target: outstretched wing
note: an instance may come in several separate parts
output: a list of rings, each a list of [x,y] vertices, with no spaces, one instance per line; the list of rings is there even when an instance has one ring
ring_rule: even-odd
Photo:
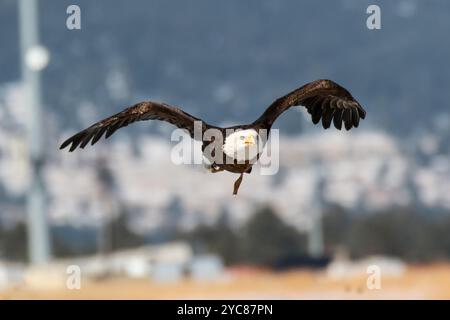
[[[209,126],[201,120],[192,116],[176,107],[161,103],[147,101],[138,103],[112,116],[102,120],[96,123],[84,130],[74,135],[62,143],[59,149],[63,149],[71,144],[69,151],[72,152],[78,147],[83,148],[91,141],[92,146],[105,134],[105,138],[109,137],[118,129],[124,127],[133,122],[144,120],[162,120],[175,125],[179,128],[186,129],[194,139],[194,125],[195,121],[201,121],[202,129],[202,134]]]
[[[347,131],[354,127],[358,127],[360,119],[364,119],[367,113],[362,107],[352,96],[347,90],[331,80],[317,80],[303,86],[276,100],[269,106],[263,114],[255,123],[265,126],[270,127],[279,115],[291,107],[301,105],[306,107],[307,111],[311,114],[313,123],[318,124],[322,118],[322,124],[325,129],[329,128],[333,120],[335,128],[341,130],[343,122]]]

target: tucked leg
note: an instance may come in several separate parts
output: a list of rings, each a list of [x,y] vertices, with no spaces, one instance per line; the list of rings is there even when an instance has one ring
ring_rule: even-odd
[[[243,178],[243,173],[241,173],[239,177],[235,182],[234,184],[234,188],[233,195],[237,195],[238,191],[239,188]]]

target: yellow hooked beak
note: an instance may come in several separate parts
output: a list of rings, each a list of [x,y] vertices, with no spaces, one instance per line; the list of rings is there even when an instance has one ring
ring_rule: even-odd
[[[244,144],[247,146],[253,146],[255,144],[255,140],[253,136],[254,135],[247,135],[244,140]]]

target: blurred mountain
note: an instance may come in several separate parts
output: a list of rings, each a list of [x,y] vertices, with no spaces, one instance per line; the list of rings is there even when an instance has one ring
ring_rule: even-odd
[[[372,2],[352,0],[331,1],[265,0],[212,2],[207,0],[196,0],[195,5],[186,1],[96,1],[80,0],[83,30],[71,31],[66,28],[66,9],[73,1],[41,0],[40,4],[41,40],[51,50],[52,60],[43,77],[47,111],[56,117],[59,128],[79,129],[97,117],[106,116],[142,99],[160,100],[181,106],[189,112],[214,123],[239,123],[252,121],[271,101],[304,83],[319,78],[331,78],[350,89],[366,108],[369,116],[363,127],[381,128],[405,138],[413,132],[435,128],[443,117],[449,117],[450,79],[447,66],[450,53],[450,42],[446,41],[450,27],[450,3],[446,1],[377,1],[382,11],[382,30],[371,31],[366,28],[366,8]],[[2,43],[0,83],[18,81],[20,74],[17,10],[17,0],[3,0],[0,4],[0,38]],[[284,115],[277,124],[286,133],[299,133],[303,128],[298,118]],[[138,126],[130,130],[149,132],[160,125],[151,124],[152,130],[145,126]]]
[[[450,49],[447,32],[450,28],[450,3],[443,1],[377,1],[382,10],[382,30],[371,31],[366,28],[366,9],[370,1],[326,1],[219,1],[197,0],[194,4],[184,1],[98,1],[78,0],[82,16],[82,30],[71,31],[66,28],[66,9],[73,1],[41,0],[40,5],[41,39],[51,52],[51,63],[43,73],[48,159],[45,174],[49,196],[49,214],[53,222],[63,225],[99,225],[106,210],[99,199],[104,196],[95,165],[100,159],[112,171],[117,184],[109,197],[127,204],[131,223],[141,234],[163,228],[165,233],[209,223],[218,217],[222,208],[229,210],[233,223],[242,224],[257,205],[270,203],[288,223],[300,229],[308,228],[308,218],[332,203],[360,213],[410,205],[425,210],[436,208],[449,210],[450,144],[450,77],[447,66]],[[169,125],[155,121],[133,125],[94,150],[73,153],[59,152],[57,148],[63,137],[140,100],[153,99],[177,105],[210,123],[225,124],[252,122],[271,101],[304,83],[319,78],[330,78],[347,87],[368,111],[368,116],[358,129],[347,133],[323,129],[293,110],[281,116],[275,125],[281,128],[280,172],[274,176],[253,175],[246,177],[238,197],[231,197],[232,174],[204,175],[199,168],[174,165],[170,160]],[[3,0],[0,4],[1,73],[0,80],[0,222],[11,224],[24,215],[24,195],[28,181],[25,124],[27,111],[20,79],[17,0]]]

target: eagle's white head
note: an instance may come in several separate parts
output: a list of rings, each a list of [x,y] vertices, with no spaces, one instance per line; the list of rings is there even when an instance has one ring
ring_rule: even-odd
[[[256,130],[252,129],[247,129],[245,130],[240,130],[233,133],[226,137],[225,142],[222,148],[224,153],[228,156],[239,161],[249,160],[254,158],[258,153],[258,134]]]

